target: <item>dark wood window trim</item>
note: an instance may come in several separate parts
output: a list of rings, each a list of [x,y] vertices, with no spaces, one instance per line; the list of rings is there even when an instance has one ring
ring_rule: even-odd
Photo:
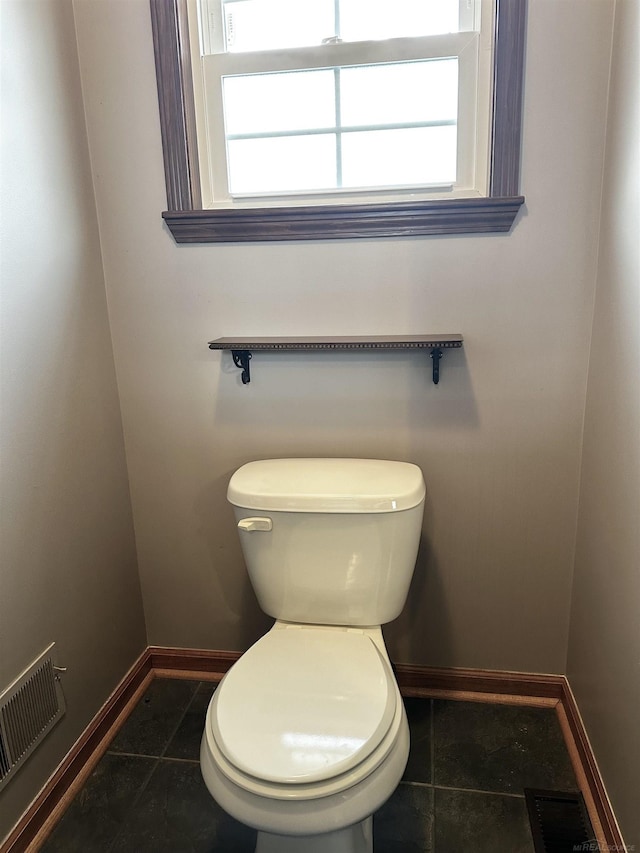
[[[168,207],[162,215],[177,243],[273,241],[436,235],[509,231],[524,199],[519,193],[523,69],[527,0],[496,0],[494,67],[494,89],[491,134],[489,196],[482,198],[432,200],[405,202],[311,205],[232,209],[202,209],[185,0],[150,0]]]

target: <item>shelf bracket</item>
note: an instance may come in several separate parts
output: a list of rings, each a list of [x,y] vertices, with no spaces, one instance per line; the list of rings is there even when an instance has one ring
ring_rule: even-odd
[[[252,357],[252,353],[247,350],[232,350],[233,361],[236,367],[242,369],[241,379],[243,384],[250,384],[250,370],[249,363]]]
[[[432,378],[434,384],[438,384],[440,376],[440,360],[443,355],[443,350],[439,347],[435,347],[430,350],[430,356],[433,362],[432,367]]]

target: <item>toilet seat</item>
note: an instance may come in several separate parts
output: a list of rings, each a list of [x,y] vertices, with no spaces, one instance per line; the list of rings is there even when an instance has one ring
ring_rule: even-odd
[[[207,716],[206,738],[222,772],[236,784],[255,793],[279,799],[321,797],[351,786],[355,777],[363,778],[380,764],[395,741],[402,717],[402,705],[390,665],[367,634],[359,629],[278,624],[262,638],[233,666],[216,691]]]

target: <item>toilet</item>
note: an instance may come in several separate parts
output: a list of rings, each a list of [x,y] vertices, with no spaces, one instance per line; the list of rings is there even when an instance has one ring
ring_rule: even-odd
[[[404,707],[384,643],[381,626],[399,616],[406,599],[417,556],[426,490],[420,468],[410,463],[364,459],[275,459],[246,463],[231,476],[227,497],[233,506],[247,570],[261,608],[276,620],[272,628],[238,659],[216,689],[207,712],[199,759],[206,787],[220,806],[237,820],[258,830],[256,853],[369,853],[373,850],[372,815],[392,794],[404,773],[409,751],[409,730]]]

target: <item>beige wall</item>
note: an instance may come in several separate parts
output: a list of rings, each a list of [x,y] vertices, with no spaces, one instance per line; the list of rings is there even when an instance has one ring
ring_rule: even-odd
[[[640,783],[640,389],[640,260],[638,191],[640,187],[639,69],[640,0],[617,0],[597,290],[587,396],[578,533],[567,670],[627,843],[640,850],[640,813],[637,806]]]
[[[283,455],[358,455],[412,460],[422,466],[429,490],[421,556],[405,614],[386,630],[393,658],[406,662],[560,672],[564,669],[576,518],[582,423],[595,274],[612,10],[611,0],[531,0],[528,33],[522,185],[528,202],[511,235],[262,245],[176,246],[159,218],[165,200],[148,1],[75,0],[81,68],[149,640],[170,645],[244,649],[266,625],[248,585],[225,492],[230,473],[246,460]],[[463,332],[465,350],[445,356],[440,386],[431,385],[426,357],[415,355],[255,356],[250,386],[242,387],[228,356],[208,351],[206,341],[222,335],[414,333]]]
[[[7,685],[49,642],[56,641],[58,663],[69,667],[63,681],[68,713],[0,795],[0,838],[11,827],[145,645],[145,638],[122,435],[79,79],[73,12],[70,0],[4,0],[0,5],[2,29],[2,190],[0,196],[2,220],[2,439],[0,603],[0,689]]]

